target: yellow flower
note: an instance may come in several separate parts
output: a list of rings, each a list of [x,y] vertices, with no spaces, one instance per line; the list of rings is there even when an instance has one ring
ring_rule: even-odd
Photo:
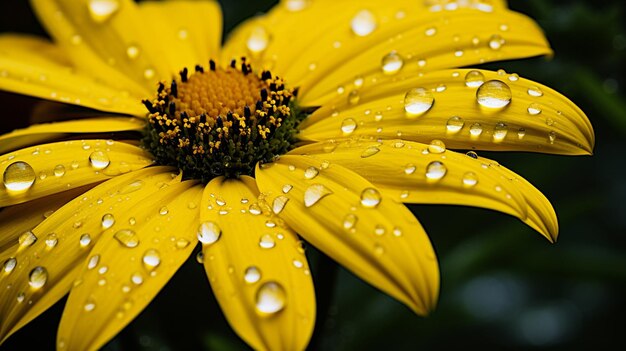
[[[0,36],[0,89],[100,111],[85,113],[83,118],[33,126],[0,136],[1,207],[0,218],[0,340],[5,339],[70,292],[58,331],[57,349],[83,350],[100,348],[142,311],[201,242],[208,279],[230,325],[253,349],[305,349],[312,332],[316,311],[312,279],[299,236],[363,279],[423,316],[436,306],[440,278],[435,253],[424,230],[403,203],[455,204],[488,208],[515,216],[554,242],[559,228],[554,210],[545,197],[524,179],[490,159],[446,150],[512,150],[574,155],[592,153],[594,138],[591,124],[581,110],[556,91],[513,74],[459,68],[493,61],[552,54],[542,33],[531,19],[508,10],[501,0],[440,1],[436,0],[358,1],[284,0],[270,12],[241,24],[221,48],[221,13],[213,1],[134,2],[129,0],[32,0],[33,7],[54,41],[20,35]]]

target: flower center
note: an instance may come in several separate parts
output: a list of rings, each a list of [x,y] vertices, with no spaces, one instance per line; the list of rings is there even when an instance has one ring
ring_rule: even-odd
[[[198,64],[191,75],[186,67],[180,73],[180,78],[174,80],[168,85],[160,82],[155,99],[143,101],[149,112],[147,126],[142,143],[155,157],[159,164],[174,166],[182,170],[186,179],[198,179],[205,183],[216,176],[237,177],[244,175],[253,175],[257,162],[270,162],[280,155],[289,151],[296,140],[297,126],[305,115],[297,112],[294,100],[297,92],[286,88],[283,79],[273,76],[268,70],[256,75],[250,66],[243,57],[239,62],[233,60],[228,68],[219,68],[212,60],[207,70]]]

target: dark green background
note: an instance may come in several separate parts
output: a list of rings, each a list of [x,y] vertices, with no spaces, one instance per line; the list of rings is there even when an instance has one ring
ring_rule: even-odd
[[[442,276],[441,293],[438,309],[428,318],[417,317],[401,305],[340,269],[336,281],[328,278],[330,269],[318,252],[309,249],[321,307],[312,348],[328,350],[371,350],[389,348],[403,350],[478,347],[489,349],[527,349],[582,350],[626,347],[624,314],[626,310],[626,198],[625,167],[626,103],[624,97],[626,54],[625,6],[622,1],[512,0],[509,6],[536,19],[544,30],[556,53],[551,61],[541,58],[487,65],[493,69],[502,68],[553,87],[568,96],[588,114],[596,131],[595,155],[591,157],[570,157],[514,153],[480,153],[497,160],[524,176],[542,190],[553,203],[559,216],[561,230],[558,244],[553,245],[515,219],[485,210],[447,206],[411,206],[426,228],[439,256]],[[104,349],[109,350],[237,350],[247,348],[228,327],[212,295],[201,266],[191,259],[145,311]],[[1,349],[53,349],[55,333],[62,309],[60,303],[8,340]],[[0,5],[0,31],[17,31],[44,34],[24,0],[1,0]],[[31,107],[36,100],[0,92],[0,110],[3,132],[25,124]],[[271,7],[274,1],[222,1],[227,31],[243,19]]]

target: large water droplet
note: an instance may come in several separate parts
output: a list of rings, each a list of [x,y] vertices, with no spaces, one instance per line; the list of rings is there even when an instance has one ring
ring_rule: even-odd
[[[57,177],[61,177],[65,175],[66,171],[65,166],[60,164],[56,166],[55,167],[53,170],[53,174]]]
[[[366,36],[370,34],[375,30],[377,26],[377,22],[376,18],[373,13],[365,9],[360,11],[355,15],[351,21],[351,28],[354,34],[358,36],[362,37]]]
[[[475,123],[470,126],[470,133],[472,137],[478,137],[482,134],[483,130],[482,126],[478,123]]]
[[[101,151],[96,151],[91,153],[89,157],[89,161],[93,169],[100,170],[107,168],[110,164],[110,160],[108,156],[105,152]]]
[[[357,124],[355,120],[351,118],[347,118],[342,121],[341,129],[344,134],[347,135],[351,134],[357,128]]]
[[[464,121],[461,117],[457,116],[454,116],[449,119],[448,120],[446,124],[446,128],[449,133],[456,133],[460,131],[463,127],[465,122]]]
[[[437,181],[443,178],[447,172],[447,168],[446,167],[442,162],[438,161],[434,161],[429,163],[426,169],[426,178],[429,180],[433,181]]]
[[[148,249],[144,254],[142,259],[143,263],[147,270],[151,271],[152,270],[159,266],[161,262],[161,258],[159,252],[155,249]]]
[[[93,21],[97,23],[104,23],[114,15],[119,9],[120,5],[118,0],[90,0],[88,4],[89,13]]]
[[[262,235],[259,242],[259,246],[262,248],[266,249],[270,249],[274,247],[275,247],[276,243],[272,236],[269,234],[266,234]]]
[[[285,308],[286,302],[286,293],[283,287],[277,282],[270,281],[263,284],[258,290],[256,294],[256,309],[262,314],[266,314],[270,315],[278,312]]]
[[[114,238],[121,244],[126,247],[130,248],[134,248],[138,246],[139,244],[139,238],[137,235],[135,231],[128,229],[123,229],[118,231],[114,234]]]
[[[322,198],[333,193],[330,189],[321,184],[313,184],[306,189],[304,193],[304,201],[305,207],[310,207],[317,203]]]
[[[381,195],[379,191],[373,188],[367,188],[362,191],[361,196],[361,201],[360,201],[362,206],[368,208],[373,208],[377,207],[380,203],[382,199]]]
[[[500,109],[506,107],[511,102],[512,96],[511,90],[507,84],[498,80],[491,80],[480,86],[476,94],[477,101],[482,107],[493,109]]]
[[[315,178],[319,174],[319,170],[315,167],[311,166],[305,170],[304,175],[305,179],[306,179],[310,180]]]
[[[201,224],[198,229],[197,234],[198,240],[203,244],[209,245],[215,243],[220,238],[221,234],[221,229],[217,223],[210,221],[206,221]]]
[[[4,262],[3,267],[3,271],[8,274],[12,272],[15,268],[17,266],[17,262],[16,258],[12,257],[11,257]]]
[[[41,266],[38,266],[31,270],[29,274],[29,285],[34,288],[37,289],[43,287],[47,281],[48,277],[48,273],[46,268]]]
[[[272,205],[272,211],[276,214],[278,214],[282,212],[285,206],[289,200],[289,198],[281,195],[275,198]]]
[[[382,68],[383,72],[387,75],[392,75],[398,73],[402,68],[404,64],[404,59],[396,52],[391,52],[383,57],[382,62]]]
[[[18,243],[20,248],[23,248],[28,247],[34,244],[37,240],[37,236],[31,231],[27,231],[23,233],[18,237]]]
[[[478,176],[473,172],[468,172],[464,174],[462,180],[464,186],[467,187],[473,187],[477,185],[478,181]]]
[[[481,86],[485,82],[485,78],[482,72],[475,70],[471,70],[466,74],[465,79],[465,85],[468,87],[476,88]]]
[[[254,266],[250,266],[245,270],[244,274],[244,278],[245,282],[249,284],[253,284],[257,282],[261,279],[261,272],[258,268]]]
[[[29,189],[35,181],[36,175],[34,169],[26,162],[19,161],[11,164],[6,168],[3,174],[3,181],[6,188],[10,193],[20,193]]]
[[[270,39],[269,35],[267,31],[264,27],[260,26],[255,26],[251,31],[246,43],[248,48],[253,54],[257,54],[264,51],[267,47],[269,43]]]
[[[426,112],[431,109],[434,103],[434,97],[431,91],[427,89],[419,87],[420,88],[414,88],[410,90],[405,94],[404,103],[404,107],[406,112],[408,116],[418,116]]]

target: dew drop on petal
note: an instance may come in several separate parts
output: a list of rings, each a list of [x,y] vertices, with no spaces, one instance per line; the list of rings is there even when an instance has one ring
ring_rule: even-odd
[[[359,103],[361,96],[360,98],[360,94],[358,90],[352,90],[348,95],[348,101],[351,105],[355,105]]]
[[[485,82],[485,78],[482,72],[475,70],[471,70],[466,74],[465,79],[465,84],[467,87],[476,88],[480,87]]]
[[[505,42],[504,39],[499,35],[496,34],[492,36],[491,37],[488,43],[489,47],[493,50],[499,50]]]
[[[310,180],[315,178],[319,174],[319,170],[315,167],[311,166],[305,170],[304,175],[305,179],[306,179]]]
[[[142,259],[143,263],[147,270],[153,270],[160,265],[161,261],[161,258],[159,252],[155,249],[148,249],[144,254]]]
[[[363,207],[368,208],[376,208],[380,203],[382,199],[380,192],[376,189],[372,188],[367,188],[362,191],[361,196],[361,200],[360,202]]]
[[[41,266],[36,267],[30,271],[29,276],[29,285],[34,288],[38,289],[44,286],[47,281],[48,277],[48,273],[46,268]]]
[[[407,164],[404,169],[405,174],[409,175],[413,174],[416,170],[416,166],[413,164]]]
[[[93,269],[98,265],[100,258],[100,256],[98,255],[93,255],[88,261],[87,269]]]
[[[533,116],[538,115],[542,112],[541,106],[539,104],[535,103],[532,103],[528,106],[527,111],[528,113]]]
[[[470,188],[476,186],[478,182],[478,176],[473,172],[466,172],[463,176],[462,181],[464,186]]]
[[[245,270],[244,274],[244,278],[245,282],[249,284],[253,284],[257,282],[261,279],[261,272],[258,268],[254,266],[250,266]]]
[[[483,129],[482,127],[479,123],[475,123],[470,126],[470,135],[474,137],[477,137],[481,135],[483,131]]]
[[[387,75],[393,75],[399,72],[402,68],[404,64],[404,59],[396,52],[391,52],[383,57],[382,62],[382,71]]]
[[[114,235],[114,237],[119,243],[125,247],[130,248],[134,248],[138,246],[139,244],[139,238],[137,235],[135,231],[128,229],[124,229],[117,231]]]
[[[294,185],[289,184],[285,184],[282,189],[282,192],[285,194],[289,193],[292,190],[293,186]]]
[[[384,226],[380,225],[376,225],[374,231],[375,235],[380,236],[384,235],[386,231]]]
[[[93,21],[100,24],[105,22],[113,16],[118,10],[120,6],[118,0],[89,0],[88,7],[90,16]]]
[[[478,155],[476,152],[472,151],[469,151],[465,154],[468,156],[474,159],[478,159]]]
[[[529,95],[535,97],[539,97],[543,96],[543,92],[542,91],[539,87],[535,86],[528,88],[527,92],[528,94]]]
[[[58,243],[58,238],[56,234],[55,233],[51,233],[47,235],[45,239],[45,243],[48,248],[54,248]]]
[[[65,167],[62,165],[60,164],[56,166],[55,167],[53,170],[53,174],[57,177],[61,177],[65,175],[66,171]]]
[[[12,257],[11,257],[5,261],[3,265],[3,271],[8,274],[12,272],[15,268],[17,266],[17,262],[16,258]]]
[[[321,184],[313,184],[306,189],[304,193],[304,203],[305,207],[310,207],[316,204],[320,199],[333,193],[330,189]]]
[[[368,35],[372,33],[376,29],[377,25],[377,20],[373,13],[366,9],[360,11],[352,18],[351,23],[351,28],[353,33],[358,36],[363,37]]]
[[[259,246],[264,249],[270,249],[274,247],[275,247],[276,243],[272,236],[269,234],[265,234],[260,237]]]
[[[273,200],[272,206],[272,210],[275,214],[279,214],[282,212],[286,205],[289,200],[289,198],[285,196],[282,195],[277,197]]]
[[[434,161],[429,163],[426,169],[426,178],[429,180],[433,181],[437,181],[441,179],[445,176],[447,172],[447,168],[446,167],[442,162],[438,161]]]
[[[505,140],[504,139],[508,133],[508,127],[505,123],[501,122],[497,122],[494,128],[493,137],[494,142],[499,142],[503,140]]]
[[[255,303],[257,311],[265,315],[272,315],[279,312],[285,308],[287,298],[285,290],[279,283],[272,281],[262,284],[257,291],[256,296],[256,303]]]
[[[5,186],[9,193],[20,193],[26,191],[34,184],[36,176],[35,172],[31,165],[25,162],[18,161],[11,164],[6,168],[3,174],[3,181]]]
[[[251,31],[246,43],[247,47],[253,54],[257,54],[263,52],[268,46],[270,39],[269,35],[267,31],[264,27],[260,26],[255,26]]]
[[[445,152],[446,151],[446,147],[444,142],[436,139],[431,141],[431,142],[428,146],[428,151],[433,154],[440,154]]]
[[[310,2],[310,0],[285,0],[283,2],[287,10],[291,12],[296,12],[301,11],[305,9],[309,6]]]
[[[126,49],[126,53],[129,59],[134,60],[140,55],[141,51],[139,47],[135,45],[131,45]]]
[[[548,134],[548,139],[550,143],[550,144],[554,144],[554,143],[556,139],[556,132],[552,131],[551,130]]]
[[[367,158],[372,156],[380,152],[380,149],[378,147],[374,146],[371,146],[367,148],[361,153],[361,158]]]
[[[406,112],[408,116],[418,116],[423,114],[431,109],[434,103],[434,97],[431,91],[427,89],[419,87],[421,88],[414,88],[410,90],[405,94],[404,103],[404,107]]]
[[[491,109],[500,109],[506,107],[511,102],[512,96],[511,90],[507,84],[498,80],[492,80],[486,82],[479,87],[476,94],[477,102],[483,107]]]
[[[446,124],[446,128],[449,133],[456,133],[460,131],[463,127],[465,122],[464,122],[463,118],[462,118],[458,116],[454,116],[449,119],[448,120]]]
[[[354,228],[358,220],[358,217],[354,214],[347,214],[344,218],[343,223],[343,227],[348,230]]]
[[[83,234],[82,234],[79,239],[79,243],[81,247],[85,247],[89,245],[91,242],[91,236],[87,233]]]
[[[526,132],[525,128],[519,128],[517,134],[519,140],[520,138],[520,140],[524,138],[526,134]]]
[[[91,165],[91,167],[97,170],[101,170],[107,168],[110,164],[110,160],[108,156],[105,152],[101,151],[96,151],[91,153],[89,157],[89,161]]]
[[[212,221],[206,221],[202,223],[198,226],[197,236],[199,241],[203,244],[209,245],[217,242],[221,235],[221,229],[218,224]]]
[[[190,242],[190,241],[184,238],[180,238],[176,240],[176,244],[175,244],[177,249],[183,249],[189,246]]]
[[[113,215],[109,213],[103,215],[101,223],[103,229],[107,229],[112,227],[115,223],[115,219]]]
[[[135,273],[131,275],[131,281],[136,285],[141,285],[143,282],[143,276],[139,273]]]
[[[344,134],[344,135],[348,135],[352,133],[357,128],[357,124],[355,120],[351,118],[347,118],[342,121],[341,129]]]
[[[34,244],[37,240],[37,236],[31,231],[27,231],[23,233],[18,237],[18,243],[20,248],[23,248],[28,247]]]
[[[91,299],[89,301],[88,299],[84,306],[84,309],[86,312],[90,312],[94,310],[96,306],[95,302]]]

